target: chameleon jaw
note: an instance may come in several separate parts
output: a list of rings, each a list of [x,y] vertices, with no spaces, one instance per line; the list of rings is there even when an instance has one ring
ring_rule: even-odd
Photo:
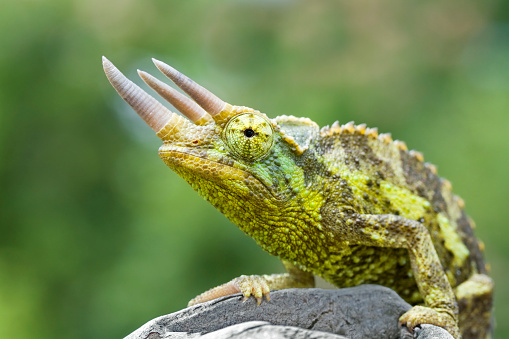
[[[249,177],[253,178],[250,174],[244,171],[210,159],[205,156],[199,155],[189,149],[178,147],[167,149],[159,149],[159,155],[166,164],[172,169],[185,168],[207,179],[212,179],[221,177],[227,173],[226,179],[235,180],[245,180]]]
[[[207,150],[198,151],[192,148],[164,144],[159,150],[159,156],[165,163],[169,167],[186,180],[190,182],[197,177],[210,181],[230,191],[233,189],[243,198],[253,199],[252,192],[256,192],[257,200],[261,200],[268,199],[273,202],[284,201],[270,187],[270,183],[265,183],[261,180],[249,172],[237,167],[233,161],[225,157],[214,159],[208,154]]]
[[[207,180],[217,182],[237,182],[236,187],[239,188],[244,187],[247,194],[248,190],[248,186],[256,186],[256,189],[265,191],[265,195],[271,195],[270,190],[254,176],[248,172],[225,163],[222,163],[220,159],[216,160],[211,159],[204,150],[200,155],[194,150],[184,147],[178,147],[174,146],[170,148],[162,146],[159,151],[159,155],[165,164],[180,174],[181,169],[191,172]]]

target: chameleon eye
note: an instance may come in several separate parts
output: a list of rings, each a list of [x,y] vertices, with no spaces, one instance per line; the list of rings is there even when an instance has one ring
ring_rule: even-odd
[[[260,114],[254,113],[242,113],[229,120],[223,132],[223,139],[229,151],[236,156],[247,161],[252,161],[259,160],[269,152],[273,144],[273,133],[272,124],[265,117]]]

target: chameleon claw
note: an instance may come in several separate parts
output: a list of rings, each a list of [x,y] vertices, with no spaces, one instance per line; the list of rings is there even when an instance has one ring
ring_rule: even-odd
[[[418,327],[422,324],[429,324],[444,328],[446,330],[456,339],[462,338],[461,337],[455,318],[447,312],[440,312],[435,309],[421,306],[414,306],[414,307],[401,316],[399,321],[401,326],[406,326],[412,334],[414,333],[414,329]]]
[[[232,295],[240,292],[243,296],[242,302],[246,302],[252,295],[257,300],[257,304],[260,305],[265,295],[268,302],[270,299],[270,288],[267,282],[267,278],[262,276],[253,275],[249,276],[243,275],[229,282],[211,289],[194,298],[194,299],[189,302],[188,306],[190,306],[215,299],[224,296]]]
[[[266,281],[263,277],[255,275],[247,276],[244,275],[237,278],[232,281],[233,285],[244,295],[244,301],[247,300],[250,296],[254,296],[257,301],[257,304],[260,305],[264,296],[266,296],[268,301],[270,299],[269,295],[270,289]]]

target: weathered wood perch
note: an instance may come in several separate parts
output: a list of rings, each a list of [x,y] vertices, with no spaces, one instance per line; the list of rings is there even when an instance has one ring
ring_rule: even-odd
[[[243,297],[239,294],[222,298],[184,309],[180,311],[153,319],[129,335],[124,339],[176,339],[199,338],[207,339],[226,338],[236,339],[257,338],[298,338],[335,339],[397,339],[402,338],[406,339],[415,338],[405,329],[398,327],[398,317],[412,307],[390,289],[375,285],[363,285],[357,287],[331,290],[317,289],[288,289],[271,292],[271,302],[263,301],[259,307],[253,297],[245,302],[239,302]],[[425,324],[417,334],[417,339],[448,339],[453,338],[444,329]]]

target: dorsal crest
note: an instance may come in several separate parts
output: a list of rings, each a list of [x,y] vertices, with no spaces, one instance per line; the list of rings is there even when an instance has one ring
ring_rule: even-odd
[[[289,144],[297,155],[300,155],[309,148],[310,142],[319,134],[319,126],[309,118],[298,118],[300,117],[282,115],[274,119],[280,129],[283,140]]]

